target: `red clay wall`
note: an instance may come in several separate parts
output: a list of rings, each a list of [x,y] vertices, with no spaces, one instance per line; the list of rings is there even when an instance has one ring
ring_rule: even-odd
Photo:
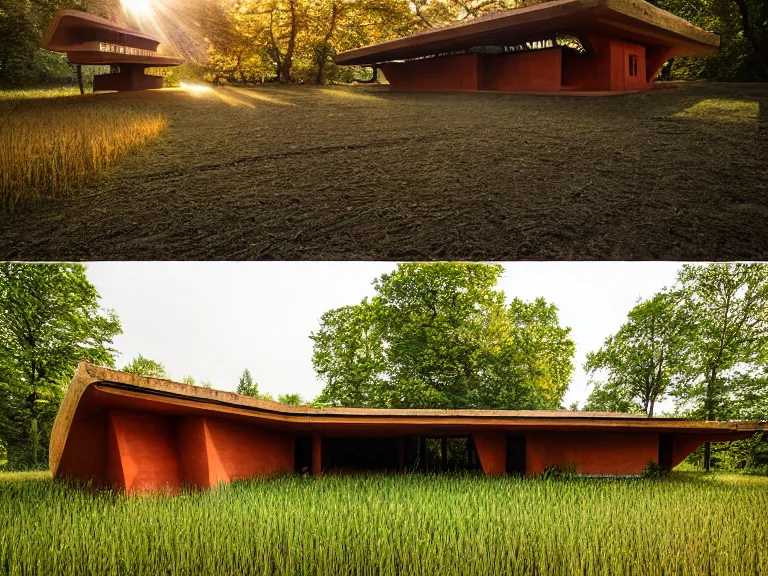
[[[658,461],[658,433],[610,433],[574,432],[566,434],[537,432],[526,435],[526,474],[541,473],[547,466],[554,465],[563,467],[575,463],[577,474],[639,474],[650,460]]]
[[[492,55],[488,54],[481,55],[480,62],[480,90],[515,91],[559,91],[561,87],[562,63],[562,48],[556,48],[509,54]]]
[[[589,49],[589,54],[578,54],[568,51],[563,54],[562,90],[578,91],[619,91],[643,89],[649,87],[647,79],[644,46],[589,33],[584,39]],[[629,59],[630,54],[637,56],[637,76],[630,76]]]
[[[486,474],[495,475],[504,474],[506,471],[506,434],[475,434],[473,437],[483,470]]]
[[[380,68],[389,82],[391,90],[426,91],[478,91],[478,54],[462,54],[458,55],[421,59],[398,63],[389,63],[381,64]]]
[[[611,90],[617,91],[634,90],[644,89],[647,86],[645,64],[645,48],[641,45],[623,41],[611,39]],[[634,55],[637,59],[637,73],[635,77],[630,74],[629,59],[630,55]]]
[[[114,487],[125,489],[129,493],[164,491],[171,493],[179,492],[181,481],[176,439],[176,431],[173,419],[166,416],[153,414],[116,411],[110,411],[108,418],[108,451],[106,473],[108,483]]]
[[[182,484],[188,483],[201,487],[209,487],[221,482],[294,471],[294,443],[292,435],[244,425],[229,420],[200,417],[186,417],[176,418],[163,415],[118,411],[109,411],[107,428],[106,482],[113,487],[125,489],[129,493],[153,491],[177,492]]]
[[[179,432],[178,439],[180,460],[184,478],[188,481],[202,487],[213,486],[221,482],[281,473],[292,472],[294,467],[294,445],[293,436],[244,425],[229,420],[199,417],[182,419],[179,423]]]
[[[107,458],[107,414],[102,411],[82,411],[72,422],[57,472],[57,476],[73,478],[85,481],[91,481],[95,487],[102,487],[107,483],[105,474]]]

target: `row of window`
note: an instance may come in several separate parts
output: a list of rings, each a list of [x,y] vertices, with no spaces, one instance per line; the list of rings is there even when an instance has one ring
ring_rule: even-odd
[[[149,50],[130,47],[123,46],[107,43],[99,43],[99,50],[102,52],[108,52],[131,55],[142,56],[147,56],[151,57],[158,56],[157,52]]]

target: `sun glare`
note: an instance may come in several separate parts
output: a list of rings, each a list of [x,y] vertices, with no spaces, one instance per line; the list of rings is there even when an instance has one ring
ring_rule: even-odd
[[[184,82],[180,82],[179,86],[183,89],[193,93],[202,93],[207,92],[213,90],[209,87],[204,85],[199,85],[189,84]]]
[[[138,19],[145,18],[152,16],[153,11],[151,3],[151,0],[121,0],[122,7]]]

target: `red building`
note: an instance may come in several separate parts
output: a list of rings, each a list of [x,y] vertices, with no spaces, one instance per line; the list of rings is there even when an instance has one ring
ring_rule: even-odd
[[[712,54],[719,51],[719,37],[642,0],[556,0],[518,9],[488,14],[470,21],[420,32],[406,37],[340,53],[335,58],[336,64],[376,66],[381,69],[394,90],[487,91],[512,91],[595,93],[630,92],[649,89],[664,63],[672,57]]]
[[[92,65],[119,65],[119,72],[94,76],[93,91],[108,90],[127,91],[162,88],[163,77],[144,74],[146,68],[175,66],[181,64],[183,60],[176,56],[158,53],[159,39],[136,30],[121,27],[105,19],[78,10],[62,10],[57,12],[44,34],[41,47],[50,51],[66,52],[68,61],[75,64]]]
[[[575,466],[576,473],[591,475],[638,475],[651,460],[671,469],[705,441],[724,441],[745,438],[768,428],[765,424],[734,422],[707,422],[607,413],[524,411],[446,410],[388,410],[296,407],[159,379],[148,378],[82,363],[73,378],[55,421],[50,444],[50,468],[55,478],[68,477],[133,492],[160,491],[177,492],[183,484],[205,488],[233,480],[283,473],[358,470],[402,471],[424,467],[426,439],[440,439],[445,459],[447,439],[461,438],[467,449],[466,468],[479,467],[487,474],[537,474],[549,466]]]

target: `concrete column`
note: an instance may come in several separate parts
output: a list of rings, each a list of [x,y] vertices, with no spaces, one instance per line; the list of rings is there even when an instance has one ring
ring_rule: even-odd
[[[322,467],[322,439],[320,435],[316,433],[312,438],[312,475],[317,476],[321,475]]]

